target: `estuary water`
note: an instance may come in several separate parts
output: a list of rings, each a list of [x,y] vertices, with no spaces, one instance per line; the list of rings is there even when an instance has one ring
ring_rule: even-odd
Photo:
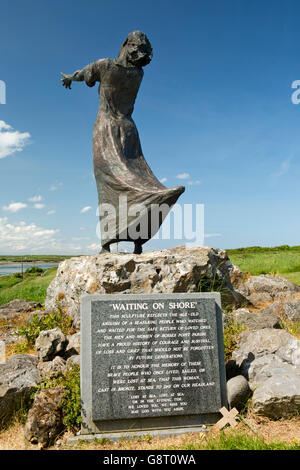
[[[20,263],[11,263],[9,264],[1,264],[0,267],[0,276],[10,275],[11,274],[22,271],[22,264]],[[34,264],[32,263],[23,263],[23,271],[25,272],[27,268],[34,267],[39,267],[43,269],[47,269],[53,267],[58,265],[54,263],[47,263],[49,264],[41,263]]]

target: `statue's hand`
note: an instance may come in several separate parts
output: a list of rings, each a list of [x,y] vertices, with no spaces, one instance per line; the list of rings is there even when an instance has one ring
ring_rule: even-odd
[[[63,73],[60,74],[64,77],[60,80],[62,81],[62,85],[67,89],[71,89],[72,77],[71,79],[72,75],[68,75]]]

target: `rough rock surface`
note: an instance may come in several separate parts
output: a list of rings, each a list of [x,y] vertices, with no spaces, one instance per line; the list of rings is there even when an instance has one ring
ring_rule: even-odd
[[[4,342],[6,346],[9,345],[14,345],[22,343],[25,339],[21,336],[16,334],[16,331],[9,324],[7,327],[3,327],[1,328],[5,331],[0,331],[0,341]]]
[[[300,299],[294,299],[292,298],[287,301],[277,302],[272,303],[272,304],[265,308],[260,310],[260,313],[267,314],[265,313],[277,315],[284,320],[300,321]]]
[[[39,444],[43,447],[50,445],[63,429],[61,403],[63,396],[65,390],[61,387],[57,387],[41,390],[36,396],[32,408],[30,409],[25,427],[25,439],[32,444]]]
[[[140,255],[116,253],[77,257],[66,260],[59,264],[57,275],[48,288],[45,304],[46,310],[56,310],[58,300],[61,305],[73,319],[75,326],[79,327],[80,317],[80,298],[82,294],[137,293],[156,293],[197,292],[200,279],[213,279],[215,275],[226,289],[230,300],[238,305],[246,301],[244,297],[233,289],[231,280],[240,277],[240,270],[232,265],[225,251],[208,247],[176,247],[176,248],[146,252]]]
[[[268,329],[253,331],[242,332],[239,348],[233,352],[233,361],[235,361],[237,373],[244,375],[249,381],[250,386],[254,393],[252,398],[253,410],[258,413],[262,414],[271,418],[278,418],[300,413],[300,342],[293,336],[284,330]]]
[[[67,359],[66,364],[67,369],[69,369],[73,367],[73,365],[77,365],[80,366],[80,355],[73,355]]]
[[[282,277],[269,275],[247,276],[245,274],[238,276],[233,280],[233,287],[254,306],[264,306],[266,303],[270,303],[276,301],[289,299],[295,294],[300,292],[300,287]]]
[[[39,361],[51,361],[56,356],[63,356],[68,342],[67,338],[57,326],[56,328],[49,330],[45,330],[41,331],[37,339],[35,344],[36,348],[36,353]]]
[[[57,356],[51,361],[43,362],[39,362],[38,367],[41,377],[49,378],[53,378],[57,377],[60,373],[64,374],[67,371],[66,362],[61,356]]]
[[[35,316],[36,318],[36,316],[40,319],[48,315],[50,313],[43,310],[36,310],[31,312],[26,315],[26,323],[28,323],[32,321]]]
[[[231,313],[231,316],[238,324],[243,325],[247,328],[251,330],[255,330],[267,328],[281,328],[280,318],[271,312],[267,311],[260,311],[256,313],[250,312],[247,308],[242,308],[236,310]]]
[[[240,411],[245,404],[247,400],[251,395],[251,390],[249,386],[248,382],[244,376],[239,375],[227,381],[227,393],[228,403],[231,408],[235,408]]]
[[[18,299],[16,299],[4,305],[0,306],[0,319],[10,320],[18,316],[23,313],[29,312],[39,307],[41,307],[41,304],[36,302],[30,302]]]
[[[78,332],[70,336],[69,334],[67,337],[68,342],[64,355],[64,357],[67,359],[72,356],[75,355],[79,355],[80,353],[80,332]]]
[[[5,422],[20,406],[20,404],[28,399],[33,391],[40,381],[40,375],[37,366],[37,359],[35,356],[24,354],[10,356],[5,363],[0,364],[0,422]]]
[[[300,342],[285,330],[275,329],[265,329],[254,331],[245,331],[241,333],[239,345],[238,349],[233,352],[232,356],[238,366],[242,375],[247,375],[251,363],[256,359],[265,355],[274,354],[280,359],[293,365],[300,366]]]

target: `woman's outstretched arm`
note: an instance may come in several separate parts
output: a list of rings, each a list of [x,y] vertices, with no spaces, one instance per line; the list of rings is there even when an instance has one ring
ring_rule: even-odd
[[[100,61],[95,62],[90,64],[85,67],[81,70],[77,70],[72,74],[68,74],[60,73],[64,77],[60,80],[62,81],[62,85],[66,87],[67,89],[71,89],[71,85],[72,81],[85,81],[86,84],[91,87],[94,86],[97,81],[100,81],[99,73],[97,73],[99,69],[98,65]]]

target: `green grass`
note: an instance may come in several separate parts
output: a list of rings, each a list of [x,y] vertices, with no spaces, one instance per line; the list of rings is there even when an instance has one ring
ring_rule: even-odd
[[[300,284],[300,246],[290,247],[286,245],[283,246],[270,248],[262,247],[254,247],[242,248],[231,250],[227,250],[228,255],[232,263],[239,267],[242,271],[247,272],[253,275],[266,274],[279,274],[291,281],[297,284]]]
[[[190,445],[180,447],[181,450],[300,450],[300,443],[289,444],[278,441],[271,442],[267,444],[263,439],[255,436],[250,436],[245,434],[233,433],[227,434],[222,432],[216,436],[207,437],[207,440],[201,440]]]
[[[233,430],[229,432],[223,431],[217,434],[210,434],[200,433],[198,438],[194,438],[193,440],[189,437],[179,444],[170,442],[173,438],[169,438],[169,443],[166,446],[163,439],[155,445],[151,447],[154,450],[170,450],[174,451],[183,450],[189,450],[193,451],[204,450],[300,450],[300,443],[296,441],[289,443],[282,441],[272,441],[267,443],[263,438],[255,434],[251,435],[243,430]],[[114,444],[106,438],[98,439],[91,443],[80,441],[76,444],[76,450],[99,450],[105,448],[105,450],[114,449]],[[152,444],[152,437],[150,435],[128,441],[126,438],[121,438],[118,444],[122,443],[120,450],[136,449],[135,442],[139,446],[138,449],[145,449],[149,450],[148,444]],[[145,446],[141,445],[144,440]]]
[[[57,267],[54,267],[47,270],[42,276],[38,276],[35,274],[25,274],[24,279],[15,277],[14,275],[0,277],[0,305],[3,305],[17,298],[23,300],[44,303],[47,289],[49,285],[56,275]]]
[[[64,260],[73,257],[70,255],[71,256],[51,255],[30,255],[18,256],[0,255],[0,262],[9,262],[7,263],[14,262],[35,262],[40,261],[52,263],[60,262]]]

